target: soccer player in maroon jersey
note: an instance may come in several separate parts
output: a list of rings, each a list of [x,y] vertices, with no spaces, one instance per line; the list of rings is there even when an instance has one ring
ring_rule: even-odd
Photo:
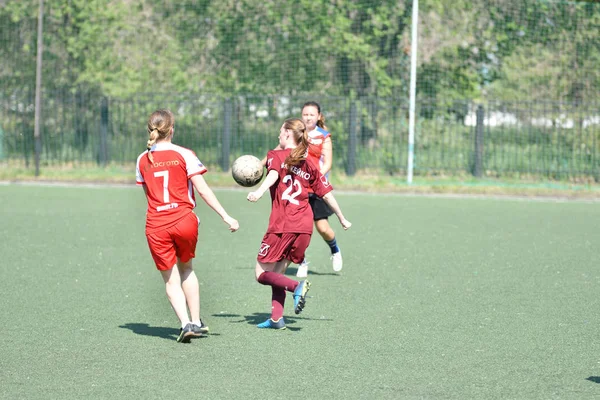
[[[308,101],[302,105],[302,120],[306,127],[308,134],[308,149],[307,158],[315,164],[323,175],[328,176],[332,166],[332,146],[331,135],[325,124],[325,118],[321,111],[320,105],[314,101]],[[309,189],[309,201],[313,214],[314,223],[317,231],[329,247],[331,252],[332,267],[335,272],[341,271],[343,267],[343,260],[341,251],[337,243],[335,233],[329,223],[328,219],[333,213],[325,201]],[[300,278],[306,278],[308,273],[308,266],[309,262],[304,259],[298,267],[296,276]],[[261,161],[266,167],[267,156]],[[281,149],[279,145],[274,149]]]
[[[344,229],[350,228],[351,224],[344,216],[332,192],[332,186],[320,172],[318,166],[307,160],[308,137],[305,125],[301,119],[288,119],[281,126],[279,136],[279,149],[269,151],[267,155],[267,176],[259,188],[248,194],[247,199],[252,202],[258,201],[266,191],[270,190],[272,205],[268,228],[260,246],[255,269],[255,275],[258,282],[272,287],[272,308],[271,317],[263,323],[258,324],[258,328],[286,329],[283,313],[286,291],[294,293],[294,310],[297,315],[303,310],[310,285],[307,279],[299,282],[284,275],[286,269],[290,262],[299,263],[304,259],[305,251],[308,246],[313,229],[313,215],[308,199],[309,188],[317,195],[323,198],[336,215]]]
[[[200,318],[199,286],[197,277],[192,267],[198,236],[199,219],[193,211],[195,204],[194,187],[204,202],[220,216],[232,232],[239,230],[239,223],[226,212],[202,176],[207,170],[192,150],[171,143],[174,132],[174,115],[168,110],[157,110],[149,116],[147,127],[149,138],[147,145],[148,149],[137,158],[136,173],[137,184],[142,185],[148,201],[145,231],[150,251],[157,268],[161,274],[166,286],[166,293],[170,303],[181,323],[181,328],[177,341],[187,343],[193,337],[197,337],[209,331]],[[190,320],[187,307],[191,316]]]

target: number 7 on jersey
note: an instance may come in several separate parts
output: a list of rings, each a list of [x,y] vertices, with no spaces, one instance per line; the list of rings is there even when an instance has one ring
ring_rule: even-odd
[[[169,203],[170,198],[169,195],[168,185],[169,181],[169,170],[164,170],[166,171],[162,171],[154,172],[154,177],[162,177],[163,179],[163,199],[164,203]]]

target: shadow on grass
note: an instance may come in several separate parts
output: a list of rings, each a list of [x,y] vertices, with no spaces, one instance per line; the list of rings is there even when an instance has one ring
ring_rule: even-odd
[[[227,318],[231,318],[233,320],[229,323],[246,323],[255,327],[256,325],[265,321],[270,318],[270,314],[266,313],[252,313],[254,314],[244,316],[236,314],[212,314],[213,317]],[[286,324],[287,330],[294,331],[294,332],[299,331],[303,328],[301,327],[293,326],[299,321],[305,320],[326,321],[332,321],[332,319],[320,318],[310,318],[294,316],[284,315],[284,319]]]
[[[176,340],[179,334],[179,329],[167,327],[159,327],[151,326],[146,323],[127,323],[118,327],[131,330],[134,333],[139,335],[148,336],[158,337],[172,340]]]
[[[586,380],[599,384],[600,382],[600,377],[598,376],[591,376],[587,378],[586,379]]]
[[[139,335],[155,337],[176,341],[179,334],[179,328],[159,327],[151,326],[146,323],[127,323],[119,326],[119,328],[128,329],[134,333]],[[220,334],[213,334],[209,333],[197,338],[193,339],[200,339],[204,338],[208,335],[214,336],[218,336]]]

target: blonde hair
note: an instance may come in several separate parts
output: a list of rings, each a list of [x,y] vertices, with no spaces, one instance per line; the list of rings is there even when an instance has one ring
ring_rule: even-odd
[[[292,149],[285,161],[288,167],[296,166],[303,160],[305,160],[308,148],[308,135],[306,131],[306,127],[304,123],[301,119],[294,118],[292,119],[288,119],[284,122],[283,127],[292,131],[294,140],[296,147]]]
[[[319,115],[319,119],[317,121],[316,125],[321,128],[325,130],[329,130],[325,124],[325,118],[321,111],[320,105],[317,102],[313,101],[307,101],[309,102],[304,103],[302,107],[302,111],[307,107],[315,107],[317,110]]]
[[[174,123],[174,117],[172,112],[167,109],[160,109],[162,110],[157,110],[150,115],[147,124],[147,131],[149,135],[149,138],[147,142],[148,156],[151,162],[154,162],[152,154],[152,148],[156,143],[158,141],[167,138],[171,134]]]

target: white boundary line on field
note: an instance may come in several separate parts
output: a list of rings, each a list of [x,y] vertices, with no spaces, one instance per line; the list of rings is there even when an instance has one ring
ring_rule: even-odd
[[[418,197],[431,198],[454,199],[504,200],[558,203],[589,203],[591,204],[600,203],[600,198],[580,198],[565,196],[547,196],[503,195],[440,193],[397,192],[387,192],[348,190],[336,190],[335,193],[342,195],[373,196],[382,197],[386,196],[395,197]],[[109,188],[137,188],[137,183],[117,183],[95,182],[75,182],[53,181],[14,181],[0,180],[0,186],[10,186],[8,185],[23,186],[54,187]],[[249,192],[251,188],[233,187],[222,187],[216,186],[211,188],[215,191],[230,191]]]

